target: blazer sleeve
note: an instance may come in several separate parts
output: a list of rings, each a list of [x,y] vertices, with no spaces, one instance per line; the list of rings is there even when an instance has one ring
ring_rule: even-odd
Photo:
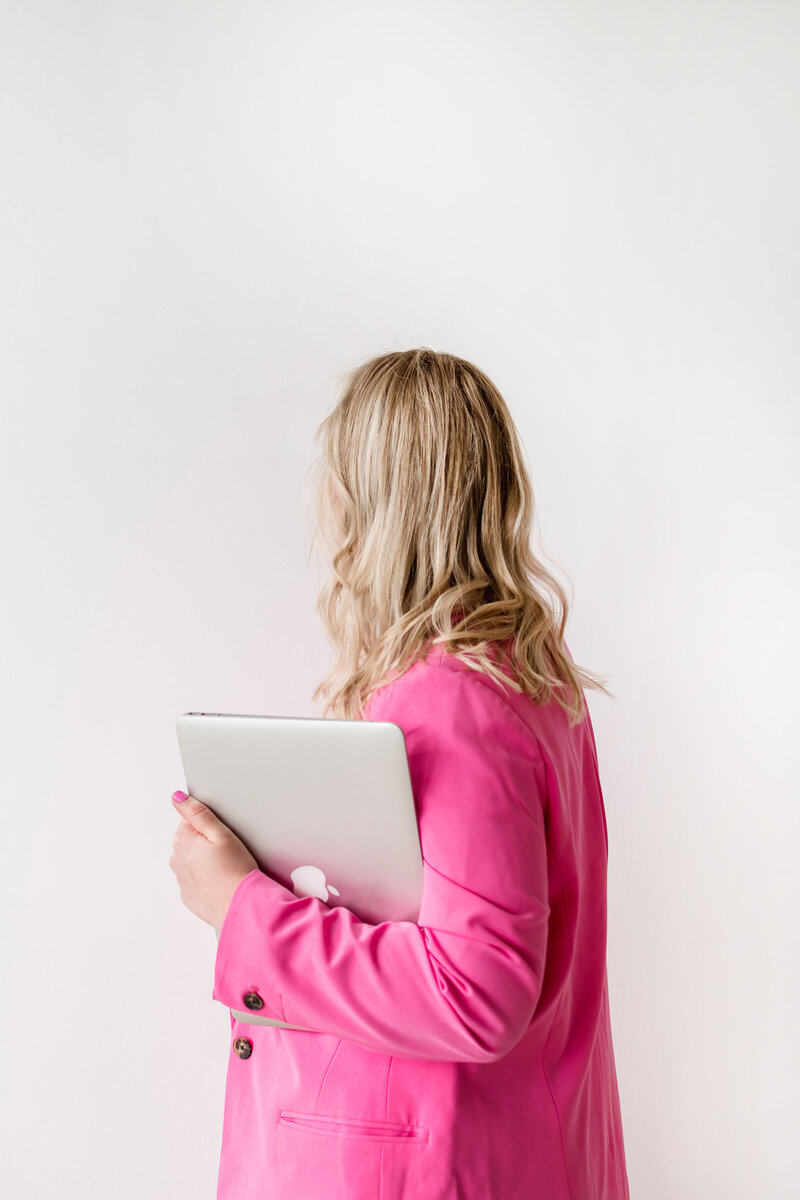
[[[418,921],[364,922],[344,906],[330,908],[317,897],[298,897],[258,868],[241,880],[228,908],[217,943],[212,999],[242,1011],[244,994],[257,991],[264,1003],[258,1014],[351,1040],[370,1050],[401,1057],[448,1061],[485,1062],[501,1059],[522,1037],[534,1013],[541,992],[548,932],[548,872],[545,826],[546,770],[535,736],[495,688],[472,669],[425,665],[379,692],[369,719],[395,721],[404,731],[423,859],[423,891]]]

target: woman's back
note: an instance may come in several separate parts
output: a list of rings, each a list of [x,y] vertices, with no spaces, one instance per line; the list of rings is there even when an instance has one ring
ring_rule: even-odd
[[[606,906],[607,832],[590,716],[573,726],[556,702],[541,707],[433,645],[424,659],[372,695],[363,719],[395,722],[404,730],[424,863],[424,888],[419,921],[369,925],[312,897],[300,900],[258,870],[242,881],[231,903],[218,942],[213,997],[239,1010],[247,993],[261,997],[261,1014],[329,1032],[315,1033],[231,1022],[231,1043],[218,1188],[219,1200],[470,1200],[626,1200],[629,1195],[611,1031],[606,971]]]

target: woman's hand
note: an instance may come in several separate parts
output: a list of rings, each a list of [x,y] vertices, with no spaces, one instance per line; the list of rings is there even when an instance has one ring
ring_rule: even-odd
[[[185,793],[176,791],[171,798],[182,819],[173,840],[173,851],[168,864],[177,876],[182,902],[202,920],[220,930],[234,892],[243,878],[259,865],[239,837],[202,802],[190,796],[180,800]]]

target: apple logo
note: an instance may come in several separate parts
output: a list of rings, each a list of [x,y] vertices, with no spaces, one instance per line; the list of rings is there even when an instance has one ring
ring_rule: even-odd
[[[299,897],[313,896],[327,902],[329,892],[337,896],[341,893],[331,884],[326,884],[325,873],[318,867],[311,865],[304,865],[294,869],[291,873],[291,878],[295,895]]]

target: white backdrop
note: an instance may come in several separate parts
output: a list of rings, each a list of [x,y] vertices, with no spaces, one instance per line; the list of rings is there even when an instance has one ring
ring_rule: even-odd
[[[497,382],[525,444],[537,505],[536,541],[575,599],[566,636],[576,661],[608,676],[615,701],[589,691],[610,829],[608,975],[631,1193],[638,1200],[785,1200],[798,1195],[797,858],[798,364],[797,110],[800,99],[800,8],[790,2],[565,3],[321,2],[16,0],[0,10],[0,152],[3,609],[2,632],[2,1192],[14,1197],[214,1200],[229,1037],[229,1012],[211,999],[215,934],[183,906],[168,861],[177,820],[169,794],[184,784],[173,724],[185,709],[319,715],[309,696],[332,657],[313,607],[322,574],[311,549],[306,475],[317,454],[312,433],[333,402],[337,375],[372,354],[424,344],[472,359]]]

